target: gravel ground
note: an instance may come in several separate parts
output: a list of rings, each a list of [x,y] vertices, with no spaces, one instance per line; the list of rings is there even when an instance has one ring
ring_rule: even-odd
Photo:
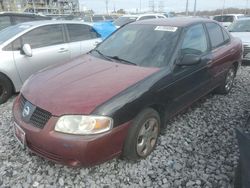
[[[227,188],[232,187],[233,183],[234,171],[236,167],[239,155],[237,143],[235,136],[234,128],[239,127],[243,128],[248,115],[250,86],[250,67],[242,67],[237,77],[235,86],[230,94],[226,96],[212,94],[207,96],[168,123],[168,128],[161,136],[157,148],[148,158],[137,163],[131,163],[119,159],[115,159],[98,166],[90,168],[71,168],[49,162],[22,149],[16,142],[12,133],[12,128],[13,122],[11,110],[14,97],[5,104],[0,106],[0,187],[40,187],[136,187],[223,187]]]

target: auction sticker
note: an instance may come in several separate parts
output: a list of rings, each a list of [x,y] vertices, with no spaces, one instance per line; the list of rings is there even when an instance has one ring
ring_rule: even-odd
[[[179,27],[167,26],[158,26],[154,29],[157,31],[163,31],[172,32],[176,32],[178,28]]]

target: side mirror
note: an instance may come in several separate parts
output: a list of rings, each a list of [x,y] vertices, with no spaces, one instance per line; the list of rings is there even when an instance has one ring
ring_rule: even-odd
[[[175,64],[182,66],[188,66],[195,65],[199,63],[200,63],[201,59],[200,55],[190,54],[186,54],[181,57],[183,58],[179,58],[181,59]]]
[[[24,44],[21,49],[21,54],[25,55],[29,57],[32,57],[32,50],[30,45],[28,44]]]

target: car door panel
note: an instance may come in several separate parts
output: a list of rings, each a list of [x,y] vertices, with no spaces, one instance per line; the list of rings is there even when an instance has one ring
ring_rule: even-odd
[[[14,51],[13,53],[15,62],[21,78],[23,82],[32,74],[44,68],[65,62],[69,60],[70,54],[67,44],[60,44],[62,45],[58,45],[40,48],[34,49],[32,51],[32,57],[29,57],[20,53],[20,51]]]
[[[13,42],[13,49],[14,59],[21,78],[23,82],[32,74],[44,68],[65,62],[70,59],[70,53],[68,44],[65,42],[63,30],[61,24],[56,24],[54,25],[48,25],[39,27],[32,30],[26,33]],[[21,49],[24,44],[30,44],[32,51],[32,57],[25,56]]]

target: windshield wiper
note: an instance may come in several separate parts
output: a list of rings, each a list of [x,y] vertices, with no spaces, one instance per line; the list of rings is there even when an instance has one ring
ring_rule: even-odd
[[[101,56],[107,60],[112,61],[113,61],[112,58],[109,57],[105,55],[98,50],[96,49],[94,49],[89,52],[92,53],[93,51],[96,52]]]
[[[137,64],[129,61],[121,58],[117,56],[106,56],[109,58],[123,62],[126,64],[134,65],[137,66]]]

